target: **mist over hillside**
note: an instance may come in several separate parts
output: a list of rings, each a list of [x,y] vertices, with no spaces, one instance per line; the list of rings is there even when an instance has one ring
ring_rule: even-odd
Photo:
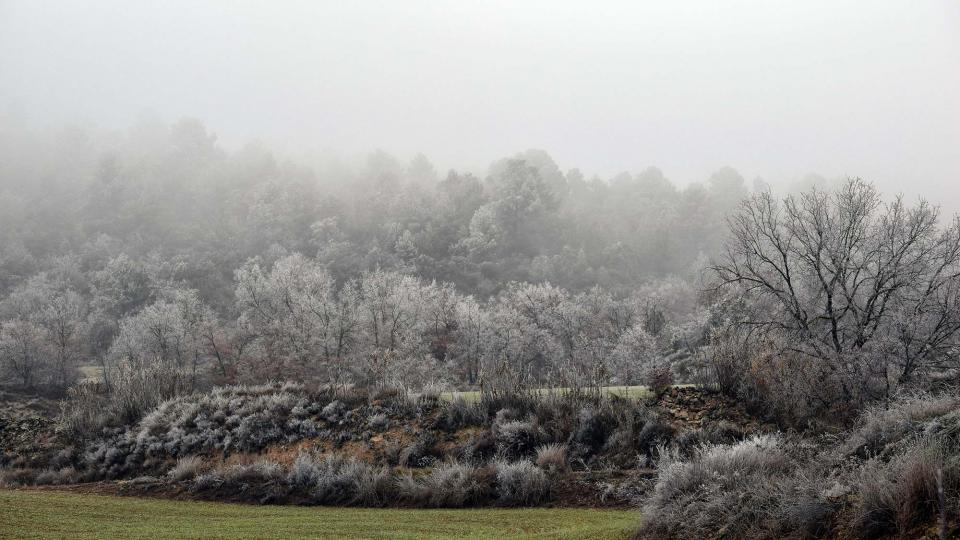
[[[960,5],[952,1],[668,2],[212,1],[0,1],[0,538],[124,538],[148,530],[157,537],[283,537],[843,539],[960,538],[960,53]],[[114,520],[136,510],[136,526]]]

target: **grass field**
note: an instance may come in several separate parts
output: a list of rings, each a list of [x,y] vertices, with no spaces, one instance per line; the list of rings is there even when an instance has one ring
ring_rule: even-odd
[[[467,538],[626,539],[639,520],[635,511],[579,509],[481,509],[445,510],[370,509],[274,506],[258,506],[92,495],[46,491],[0,490],[0,538],[34,539],[39,538],[100,539],[129,538],[169,539],[232,538],[284,539],[305,538],[372,538],[411,539]]]

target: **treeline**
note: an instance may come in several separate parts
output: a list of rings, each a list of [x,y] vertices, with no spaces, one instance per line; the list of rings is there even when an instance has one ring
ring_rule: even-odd
[[[66,388],[75,381],[77,365],[100,365],[107,391],[145,400],[127,415],[173,395],[212,384],[294,378],[417,391],[429,386],[472,388],[503,394],[538,386],[561,386],[583,390],[644,380],[706,382],[765,411],[801,422],[821,414],[850,418],[863,404],[892,398],[903,388],[923,388],[955,372],[960,328],[960,225],[944,221],[934,204],[884,200],[870,184],[854,179],[832,190],[812,188],[780,200],[759,182],[751,195],[735,170],[722,169],[705,184],[678,189],[655,170],[587,181],[576,169],[563,174],[545,153],[534,151],[495,162],[484,179],[451,171],[442,181],[422,155],[405,167],[379,151],[358,171],[328,163],[310,168],[279,162],[257,145],[226,153],[198,121],[183,121],[171,126],[142,122],[124,134],[109,134],[73,129],[51,138],[5,128],[1,138],[0,361],[7,379],[26,387]]]
[[[462,292],[485,298],[496,293],[511,281],[548,282],[577,292],[598,285],[622,294],[657,276],[688,275],[719,249],[724,217],[748,192],[741,176],[731,169],[722,169],[705,182],[679,189],[654,168],[609,179],[588,178],[575,169],[563,173],[546,153],[532,150],[495,162],[483,178],[459,172],[438,173],[422,154],[407,164],[377,151],[354,168],[332,158],[307,166],[278,159],[260,145],[254,143],[232,153],[223,149],[200,122],[185,120],[170,126],[145,120],[121,134],[74,128],[42,134],[12,125],[0,127],[0,293],[6,294],[29,277],[70,259],[70,265],[86,274],[101,270],[121,254],[195,290],[221,315],[232,310],[233,271],[250,258],[259,256],[269,264],[285,254],[300,253],[320,261],[338,282],[377,268],[402,271],[429,280],[451,282]]]
[[[295,253],[281,258],[268,267],[253,258],[236,271],[236,319],[224,319],[204,303],[196,291],[142,277],[152,301],[117,320],[117,331],[101,355],[89,359],[102,367],[103,381],[110,395],[111,422],[131,421],[165,399],[218,384],[290,379],[343,388],[350,386],[417,392],[477,387],[488,395],[510,396],[537,387],[560,387],[597,394],[607,385],[635,385],[659,370],[695,378],[698,373],[689,359],[708,341],[712,307],[701,306],[697,289],[681,279],[668,279],[640,289],[629,297],[617,297],[599,287],[575,294],[548,284],[510,283],[498,296],[484,301],[457,292],[452,283],[428,282],[408,274],[384,270],[367,271],[338,285],[320,262]],[[97,294],[89,302],[63,282],[44,273],[19,287],[3,304],[8,314],[0,349],[18,383],[28,386],[37,383],[65,387],[101,325],[110,326],[103,314],[117,312],[125,301],[120,287],[110,287],[138,272],[124,263],[96,276]]]
[[[678,189],[654,169],[606,180],[584,178],[576,169],[563,174],[546,153],[534,150],[493,163],[485,179],[451,171],[442,179],[423,155],[406,165],[379,151],[355,171],[328,161],[310,168],[278,160],[257,144],[227,153],[198,121],[185,120],[170,126],[144,120],[122,134],[72,128],[50,134],[10,125],[0,128],[0,354],[5,379],[26,388],[64,390],[77,380],[79,366],[101,366],[103,383],[115,388],[124,379],[132,393],[150,401],[211,384],[299,376],[333,381],[419,388],[426,384],[498,388],[554,383],[578,387],[635,383],[647,361],[703,342],[703,313],[696,300],[699,272],[720,241],[722,216],[747,194],[742,178],[732,169],[721,170],[705,184]]]

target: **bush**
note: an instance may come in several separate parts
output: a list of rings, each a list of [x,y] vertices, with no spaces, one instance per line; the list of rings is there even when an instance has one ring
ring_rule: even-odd
[[[111,424],[114,420],[109,414],[107,393],[102,384],[80,383],[69,389],[67,393],[67,397],[60,405],[60,413],[58,417],[58,429],[72,440],[82,441],[99,435],[104,426]]]
[[[946,459],[952,452],[940,441],[918,440],[888,464],[877,458],[870,459],[860,470],[857,479],[857,494],[853,522],[857,531],[864,537],[875,537],[887,534],[905,534],[914,527],[933,518],[938,513],[937,470],[942,470],[944,487],[949,491],[960,486],[960,466],[957,462],[958,448],[953,448],[953,463]]]
[[[458,508],[479,503],[488,498],[492,491],[492,476],[488,469],[475,467],[471,465],[454,462],[438,465],[427,475],[423,476],[422,483],[425,489],[419,493],[420,498],[426,496],[426,501],[429,506]]]
[[[309,453],[301,451],[297,456],[290,468],[287,477],[287,483],[296,488],[306,488],[311,487],[317,484],[320,474],[320,470],[312,456]]]
[[[512,420],[501,423],[495,423],[493,429],[498,451],[505,456],[514,458],[527,456],[532,454],[540,440],[540,435],[537,428],[533,422],[527,421]]]
[[[884,410],[874,409],[864,412],[857,428],[837,438],[791,442],[778,437],[764,436],[729,445],[700,444],[685,461],[680,459],[678,451],[662,451],[656,484],[643,505],[644,522],[639,536],[652,538],[716,536],[742,538],[853,536],[868,538],[896,536],[907,537],[937,521],[942,510],[949,521],[957,519],[960,509],[956,495],[960,490],[960,412],[957,399],[915,395]],[[736,430],[719,426],[716,433],[701,432],[695,437],[701,439],[737,436]],[[939,504],[937,472],[941,472],[946,504]]]
[[[254,485],[279,479],[283,476],[282,469],[278,463],[263,459],[250,464],[240,464],[234,465],[218,470],[218,474],[226,484],[241,485]]]
[[[436,461],[438,454],[435,450],[436,438],[430,431],[420,433],[416,441],[401,450],[398,457],[398,462],[400,466],[409,467],[425,467],[431,465]]]
[[[576,427],[570,437],[571,450],[574,456],[583,459],[593,455],[601,449],[605,444],[616,423],[613,417],[591,406],[580,408],[577,414]]]
[[[670,389],[674,383],[674,379],[671,367],[666,361],[649,366],[644,374],[644,384],[653,392],[655,396],[660,397]]]
[[[324,407],[321,412],[321,416],[328,422],[336,422],[342,419],[343,414],[347,411],[346,406],[340,400],[335,400]]]
[[[378,431],[383,431],[389,428],[390,422],[389,418],[386,414],[382,413],[377,413],[369,417],[367,421],[367,425],[372,429]]]
[[[858,426],[843,448],[849,453],[858,453],[865,456],[881,453],[889,443],[898,441],[910,434],[917,434],[926,428],[926,422],[946,415],[960,408],[960,399],[955,396],[943,396],[915,395],[904,398],[890,406],[873,406],[864,411],[858,421]]]
[[[777,496],[787,494],[789,490],[783,490],[780,481],[794,472],[795,463],[785,450],[779,438],[763,436],[732,445],[703,447],[690,461],[682,462],[668,452],[661,452],[657,481],[643,508],[644,521],[642,535],[650,537],[707,537],[716,532],[722,532],[721,536],[739,538],[770,537],[774,534],[769,528],[778,528],[781,524],[768,521],[768,517],[781,505]],[[796,498],[785,499],[795,506]]]
[[[526,460],[515,462],[497,461],[494,465],[496,472],[496,490],[498,503],[505,506],[527,506],[537,504],[546,499],[549,493],[549,481],[545,473],[531,462]]]
[[[471,426],[480,426],[485,424],[487,418],[482,409],[476,404],[469,404],[463,398],[458,396],[448,403],[444,405],[436,421],[435,427],[447,431],[453,431]]]
[[[564,444],[552,443],[537,448],[536,453],[536,465],[542,469],[553,472],[564,471],[568,470],[567,455],[567,446]]]
[[[429,501],[431,494],[430,489],[421,481],[408,471],[401,474],[395,479],[395,484],[399,501],[407,505],[418,507],[426,506]]]
[[[305,493],[310,501],[320,504],[342,504],[346,505],[359,504],[369,506],[381,506],[390,500],[395,494],[390,471],[382,467],[376,467],[352,458],[347,458],[337,455],[328,455],[318,459],[307,453],[300,453],[287,475],[287,483],[292,487]]]
[[[72,467],[65,467],[57,470],[46,470],[41,472],[36,476],[35,483],[38,485],[60,485],[76,483],[79,478],[78,472]]]
[[[195,477],[191,485],[191,490],[196,491],[204,491],[219,488],[224,482],[223,478],[216,472],[211,472],[209,473],[201,474]]]
[[[176,465],[167,473],[168,478],[175,482],[179,482],[187,480],[191,480],[197,476],[205,468],[203,460],[197,456],[187,456],[178,460]]]
[[[493,457],[496,451],[496,441],[489,430],[485,430],[477,432],[470,436],[466,442],[457,448],[455,454],[458,459],[475,462],[480,462],[485,461]]]
[[[320,414],[320,407],[301,386],[289,384],[268,384],[257,386],[236,386],[217,388],[208,393],[179,397],[162,403],[134,425],[87,445],[83,461],[100,476],[111,478],[119,475],[141,472],[145,458],[165,459],[171,456],[185,456],[214,451],[257,451],[272,443],[290,442],[317,435],[316,427],[308,415]]]
[[[14,487],[30,485],[35,483],[38,473],[36,470],[27,468],[15,468],[11,469],[0,470],[0,487]]]

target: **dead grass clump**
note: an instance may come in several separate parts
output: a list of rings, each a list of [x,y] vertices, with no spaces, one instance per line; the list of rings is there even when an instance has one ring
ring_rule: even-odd
[[[872,459],[864,464],[856,478],[856,501],[854,508],[853,529],[865,537],[875,537],[887,534],[906,534],[917,525],[931,521],[939,514],[939,507],[937,471],[941,470],[945,491],[955,493],[960,484],[960,464],[958,447],[949,448],[944,442],[921,439],[912,444],[904,453],[887,462],[879,458]]]
[[[205,469],[205,465],[201,457],[195,456],[188,456],[179,459],[174,467],[167,473],[167,477],[172,481],[179,482],[193,479]]]
[[[565,444],[553,443],[538,447],[536,451],[536,465],[542,469],[552,472],[560,472],[568,470],[569,466],[567,460],[567,447]]]

